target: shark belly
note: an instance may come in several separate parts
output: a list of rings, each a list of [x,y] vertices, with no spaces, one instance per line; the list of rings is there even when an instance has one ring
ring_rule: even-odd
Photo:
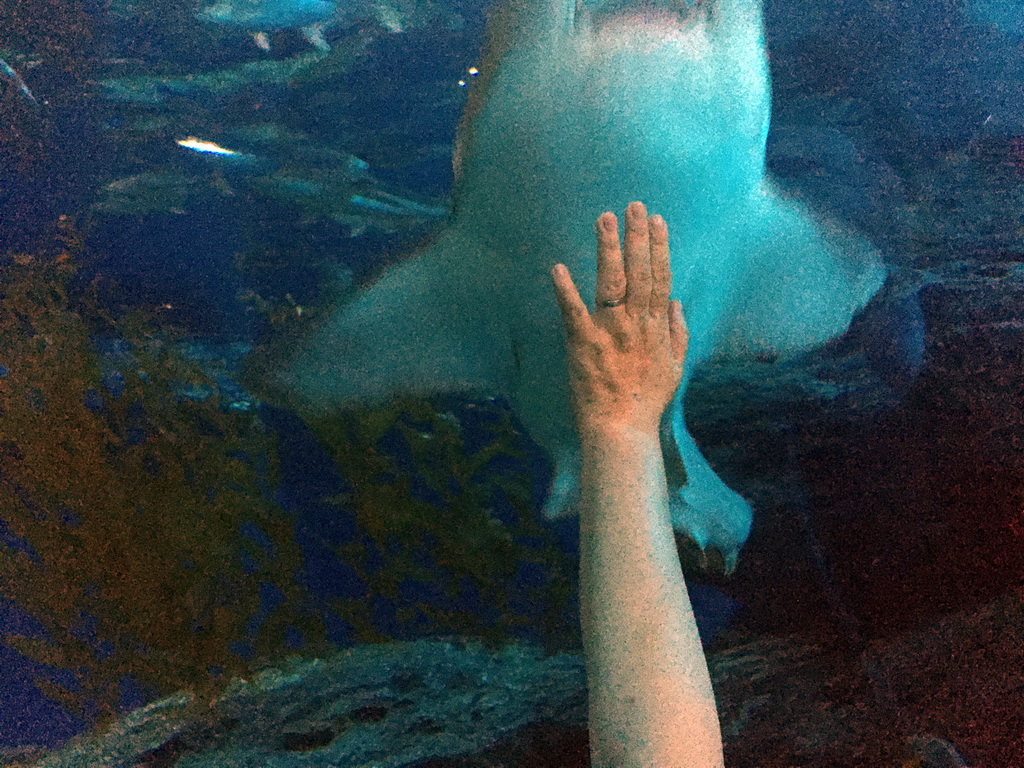
[[[548,274],[553,263],[566,263],[584,298],[593,296],[596,278],[593,222],[603,210],[622,211],[631,200],[640,200],[669,223],[674,298],[681,300],[691,339],[684,378],[662,428],[674,528],[707,553],[717,549],[720,569],[731,570],[751,529],[751,506],[717,477],[687,431],[683,410],[686,387],[694,369],[712,357],[807,350],[840,334],[885,281],[886,270],[873,246],[856,235],[818,222],[800,204],[780,198],[763,168],[771,98],[758,3],[747,0],[699,0],[666,9],[589,6],[563,1],[514,0],[501,6],[491,20],[483,83],[467,109],[457,140],[455,207],[452,220],[433,243],[337,308],[278,375],[278,382],[307,409],[329,409],[382,400],[397,393],[468,389],[504,394],[531,435],[555,462],[555,475],[544,512],[551,519],[576,511],[579,447],[572,416],[561,322]]]

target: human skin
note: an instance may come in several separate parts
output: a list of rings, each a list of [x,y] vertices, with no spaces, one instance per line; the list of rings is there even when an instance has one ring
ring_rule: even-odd
[[[580,611],[588,684],[591,763],[594,768],[706,768],[724,765],[720,727],[708,670],[678,558],[669,512],[667,484],[659,437],[659,422],[681,379],[689,337],[679,301],[670,301],[671,277],[667,228],[661,216],[648,217],[643,203],[633,202],[626,208],[624,245],[620,248],[617,219],[608,211],[597,219],[597,267],[596,310],[589,312],[564,265],[556,264],[551,274],[565,329],[573,407],[582,443],[580,538]],[[625,299],[618,307],[605,307],[603,301]]]

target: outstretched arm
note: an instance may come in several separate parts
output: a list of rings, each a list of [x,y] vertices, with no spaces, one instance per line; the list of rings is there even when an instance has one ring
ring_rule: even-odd
[[[617,223],[612,213],[602,214],[597,223],[598,255],[597,310],[589,314],[564,266],[557,264],[551,273],[565,326],[574,408],[582,439],[580,607],[589,694],[589,722],[592,764],[596,768],[720,768],[724,765],[719,723],[708,671],[678,559],[669,515],[667,486],[658,433],[661,416],[680,381],[688,338],[679,303],[668,301],[671,284],[667,230],[661,217],[647,218],[643,204],[631,203],[626,212],[625,261],[620,251]]]

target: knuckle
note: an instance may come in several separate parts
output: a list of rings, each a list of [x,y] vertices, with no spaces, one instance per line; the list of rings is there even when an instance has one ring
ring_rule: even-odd
[[[620,277],[615,277],[605,282],[605,288],[608,293],[613,295],[618,296],[625,292],[626,288],[625,280]]]

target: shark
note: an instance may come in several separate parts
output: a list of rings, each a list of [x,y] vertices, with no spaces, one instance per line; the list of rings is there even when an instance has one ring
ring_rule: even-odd
[[[562,324],[548,273],[555,263],[565,263],[584,297],[593,296],[596,282],[594,221],[605,210],[620,211],[637,199],[669,224],[674,298],[680,299],[691,337],[684,375],[660,428],[673,529],[699,551],[698,567],[731,574],[752,527],[752,506],[716,474],[687,429],[685,400],[694,372],[711,362],[765,354],[790,355],[813,349],[842,334],[885,282],[888,269],[876,248],[861,235],[816,216],[799,201],[781,193],[764,168],[771,107],[770,83],[759,0],[504,0],[489,12],[481,65],[455,136],[452,214],[426,246],[387,268],[354,294],[339,298],[316,327],[291,345],[289,356],[264,373],[264,383],[302,413],[318,414],[381,403],[396,395],[463,391],[502,396],[554,466],[542,514],[551,521],[578,512],[580,457],[571,405]]]
[[[195,17],[205,23],[245,30],[251,33],[258,47],[269,52],[272,47],[268,34],[287,29],[298,29],[312,46],[324,55],[332,49],[323,34],[332,27],[348,27],[361,21],[372,20],[388,31],[394,33],[404,32],[409,8],[400,7],[392,0],[352,0],[340,4],[335,0],[216,0],[211,5],[200,8]]]
[[[337,13],[338,8],[334,0],[218,0],[214,4],[200,9],[195,17],[206,23],[235,27],[251,31],[259,48],[270,51],[270,43],[266,33],[285,29],[298,28],[313,46],[325,53],[331,50],[323,35],[324,28]]]

